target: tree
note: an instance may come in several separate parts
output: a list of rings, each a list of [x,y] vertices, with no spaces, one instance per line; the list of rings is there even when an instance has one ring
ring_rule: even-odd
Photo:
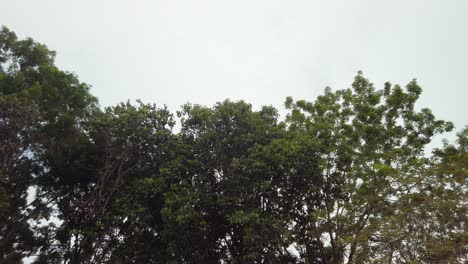
[[[0,155],[3,162],[0,172],[2,179],[2,197],[1,204],[6,209],[2,213],[1,223],[2,231],[0,246],[0,262],[10,262],[17,263],[26,254],[31,254],[37,246],[43,246],[43,242],[36,244],[35,239],[42,240],[46,238],[42,235],[46,228],[42,228],[33,232],[30,220],[43,218],[47,220],[54,197],[49,195],[42,186],[54,181],[49,172],[49,164],[57,154],[68,147],[66,142],[74,138],[80,122],[95,105],[96,99],[88,93],[89,87],[81,82],[72,74],[61,71],[54,65],[54,52],[48,50],[45,45],[35,43],[32,39],[18,40],[15,34],[3,26],[0,32],[0,124],[2,131],[1,140],[3,144]],[[29,204],[27,201],[28,189],[35,192],[35,196]],[[12,260],[9,256],[15,256]]]
[[[392,259],[394,263],[462,263],[466,261],[467,213],[466,201],[467,193],[467,145],[468,128],[464,128],[458,135],[457,145],[451,145],[445,142],[442,149],[435,149],[430,164],[409,187],[403,192],[394,203],[393,213],[387,216],[381,228],[381,236],[375,241],[380,243],[379,250],[386,259]]]
[[[13,32],[3,27],[0,33],[0,263],[21,263],[25,256],[36,256],[34,263],[334,263],[466,263],[467,219],[467,127],[460,132],[456,144],[445,144],[429,156],[423,151],[434,136],[452,130],[453,124],[436,118],[429,109],[416,109],[415,105],[422,91],[414,79],[404,88],[386,83],[383,90],[378,90],[359,72],[350,89],[332,91],[329,87],[313,101],[286,99],[285,105],[289,112],[284,122],[279,121],[277,110],[269,105],[256,110],[244,101],[222,101],[211,107],[186,104],[178,114],[181,121],[181,132],[173,133],[174,118],[167,108],[140,102],[133,104],[129,102],[101,109],[85,84],[74,75],[60,70],[54,64],[54,52],[30,39],[18,40]]]
[[[35,148],[35,133],[37,129],[38,117],[36,109],[32,106],[26,105],[22,102],[13,98],[6,98],[0,97],[0,172],[0,262],[5,263],[16,263],[20,261],[24,255],[34,252],[36,245],[36,239],[33,228],[29,225],[28,220],[40,217],[40,213],[38,209],[42,207],[38,200],[28,203],[27,199],[28,189],[33,179],[32,175],[41,173],[40,164],[29,154],[30,150]]]
[[[154,259],[158,259],[165,248],[157,245],[161,242],[161,223],[160,210],[163,203],[161,193],[165,186],[164,167],[173,157],[173,150],[176,142],[171,130],[173,123],[170,113],[164,108],[160,109],[153,105],[140,103],[136,106],[127,103],[108,108],[103,112],[97,112],[83,124],[82,140],[68,151],[67,155],[62,157],[56,169],[62,175],[68,175],[58,187],[56,198],[61,224],[56,231],[59,247],[53,250],[63,260],[73,263],[126,263],[130,261],[141,261],[145,263],[152,263]],[[52,251],[43,251],[43,258]]]
[[[180,113],[182,120],[181,138],[190,148],[187,170],[180,185],[173,186],[174,192],[168,194],[168,207],[163,209],[164,215],[174,231],[182,239],[175,239],[177,250],[182,250],[178,262],[217,263],[224,261],[232,263],[260,263],[277,259],[283,245],[279,242],[281,229],[277,229],[277,220],[264,207],[265,202],[263,193],[265,186],[271,180],[268,175],[263,175],[258,171],[254,172],[257,151],[281,135],[282,127],[277,124],[277,113],[273,107],[264,107],[259,111],[253,111],[250,105],[242,101],[237,102],[225,101],[210,108],[199,106],[185,105]]]
[[[362,263],[373,259],[380,253],[374,241],[380,234],[381,229],[389,215],[393,213],[397,204],[394,200],[399,198],[401,194],[407,192],[420,177],[429,160],[424,156],[424,148],[435,134],[450,131],[453,127],[451,123],[435,119],[429,109],[415,110],[414,105],[422,90],[414,80],[407,85],[405,91],[399,86],[392,87],[388,82],[383,90],[375,90],[372,84],[359,73],[356,77],[351,89],[341,90],[334,92],[327,88],[324,95],[318,97],[314,103],[301,100],[294,103],[290,97],[285,104],[291,111],[287,118],[290,130],[309,135],[311,141],[317,141],[316,150],[320,158],[319,176],[322,183],[319,193],[324,196],[321,203],[303,213],[309,221],[310,228],[304,232],[295,231],[299,241],[307,242],[298,246],[305,263]],[[313,237],[313,241],[307,241],[308,237]]]

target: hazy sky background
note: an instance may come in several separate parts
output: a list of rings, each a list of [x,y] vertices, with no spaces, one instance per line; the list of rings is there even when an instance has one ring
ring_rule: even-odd
[[[6,25],[22,38],[29,36],[57,51],[57,63],[60,68],[76,73],[82,81],[92,85],[92,91],[104,106],[127,100],[140,98],[144,101],[168,105],[173,112],[186,102],[210,105],[226,98],[247,100],[256,107],[270,103],[281,110],[285,97],[312,100],[327,86],[337,89],[349,87],[357,71],[361,69],[377,88],[382,88],[385,81],[404,85],[416,77],[424,90],[419,107],[430,107],[439,118],[454,121],[458,130],[468,123],[468,0],[411,0],[385,1],[371,0],[315,1],[239,0],[225,1],[219,0],[167,1],[147,0],[83,0],[77,1],[55,0],[0,0],[1,6],[0,24]]]

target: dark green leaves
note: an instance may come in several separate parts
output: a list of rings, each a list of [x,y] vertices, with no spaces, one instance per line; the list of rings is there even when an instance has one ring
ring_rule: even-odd
[[[453,129],[452,123],[437,119],[428,108],[417,110],[415,106],[422,90],[414,79],[405,87],[388,83],[379,91],[360,71],[349,89],[335,91],[328,87],[314,101],[286,99],[285,106],[288,112],[284,122],[279,121],[275,107],[265,106],[256,111],[245,101],[222,101],[211,107],[187,104],[178,113],[181,122],[180,131],[174,133],[175,120],[167,108],[145,103],[121,103],[101,110],[86,84],[81,83],[75,75],[59,70],[54,64],[54,52],[30,39],[18,40],[13,32],[2,27],[0,40],[0,263],[19,263],[24,256],[37,256],[35,263],[460,263],[466,253],[467,129],[461,131],[456,145],[445,144],[430,157],[424,154],[425,148],[434,136]]]

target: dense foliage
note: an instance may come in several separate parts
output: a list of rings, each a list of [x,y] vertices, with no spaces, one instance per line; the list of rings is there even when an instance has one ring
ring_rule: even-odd
[[[72,74],[60,70],[54,64],[54,53],[30,39],[20,40],[5,27],[0,32],[0,263],[22,263],[23,258],[34,256],[34,263],[464,263],[467,253],[468,127],[459,132],[457,141],[425,154],[425,149],[434,136],[452,130],[452,123],[436,119],[429,109],[416,110],[415,105],[422,91],[415,80],[404,87],[388,83],[379,91],[359,72],[350,89],[332,91],[329,87],[314,101],[286,99],[287,117],[281,121],[275,108],[267,106],[257,110],[244,101],[234,102],[227,100],[210,107],[186,104],[177,115],[181,123],[180,132],[174,132],[175,118],[166,108],[140,102],[133,104],[128,102],[101,109],[85,84]]]

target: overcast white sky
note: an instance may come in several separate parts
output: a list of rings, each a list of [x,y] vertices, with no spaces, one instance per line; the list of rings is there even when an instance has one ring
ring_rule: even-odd
[[[361,70],[380,89],[385,81],[404,85],[416,77],[425,90],[418,107],[430,107],[438,117],[453,121],[459,129],[468,123],[468,0],[394,0],[390,1],[368,0],[318,1],[280,0],[195,0],[189,1],[167,0],[82,0],[78,1],[56,0],[0,0],[0,23],[15,31],[21,38],[29,36],[57,51],[57,63],[60,68],[76,73],[83,81],[93,86],[92,91],[104,106],[127,100],[140,98],[144,101],[168,105],[172,111],[178,110],[181,104],[188,102],[210,105],[226,98],[247,100],[256,107],[271,104],[281,109],[286,96],[302,99],[313,100],[326,85],[336,89],[349,87],[357,71]]]

